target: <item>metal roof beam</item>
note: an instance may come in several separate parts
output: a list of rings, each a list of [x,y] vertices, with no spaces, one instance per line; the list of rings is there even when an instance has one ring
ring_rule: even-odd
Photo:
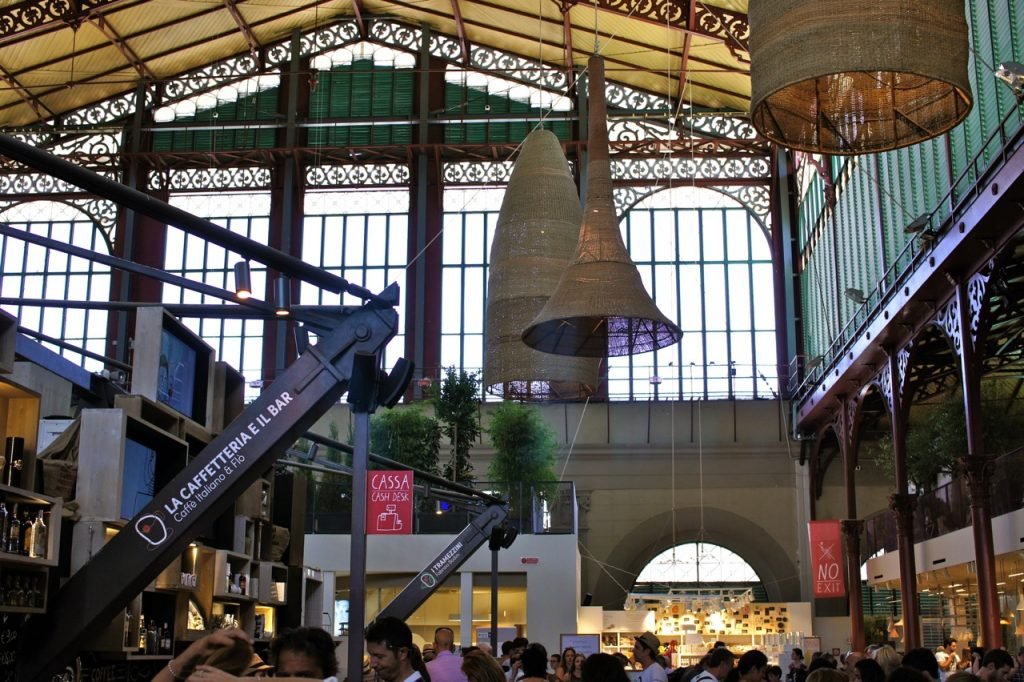
[[[574,84],[575,73],[574,68],[574,50],[572,36],[572,27],[570,13],[572,7],[575,3],[575,0],[563,0],[560,6],[563,22],[563,35],[565,68],[568,87],[572,88]]]
[[[0,78],[7,83],[18,95],[34,112],[41,121],[54,115],[39,99],[30,92],[11,74],[0,64]]]
[[[149,69],[144,62],[127,43],[125,39],[108,23],[103,14],[97,12],[87,15],[87,21],[94,26],[103,34],[106,39],[118,49],[127,61],[137,72],[143,78],[155,80],[155,76]]]
[[[359,31],[360,37],[364,39],[367,37],[367,28],[365,18],[364,19],[365,11],[362,0],[352,0],[352,9]]]
[[[684,35],[684,41],[681,56],[681,61],[676,100],[682,103],[688,76],[688,67],[689,55],[692,42],[693,34],[687,31]],[[696,0],[688,0],[688,13],[687,26],[693,26],[695,22],[696,12]]]
[[[47,31],[59,30],[76,23],[82,12],[97,13],[108,11],[118,6],[140,4],[147,0],[79,0],[75,2],[53,2],[46,0],[24,0],[0,9],[0,45],[12,44]]]
[[[451,5],[456,26],[462,57],[462,63],[466,65],[470,64],[470,55],[465,28],[459,4],[459,0],[451,0]]]
[[[627,2],[620,0],[591,0],[591,4],[602,10],[634,18],[661,26],[684,31],[691,34],[714,39],[726,44],[731,50],[749,53],[748,41],[749,31],[749,22],[746,14],[709,6],[705,3],[690,3],[692,7],[697,4],[694,22],[684,22],[684,12],[680,4],[674,0],[657,0],[645,3]]]
[[[254,60],[259,61],[259,57],[261,46],[251,28],[242,16],[234,0],[223,0],[225,6],[236,24],[242,33],[249,47],[250,54]]]

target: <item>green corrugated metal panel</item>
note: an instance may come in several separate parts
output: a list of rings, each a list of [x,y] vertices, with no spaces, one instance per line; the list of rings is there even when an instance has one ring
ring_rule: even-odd
[[[1022,123],[1021,113],[1008,87],[993,77],[992,67],[1006,61],[1024,61],[1024,28],[1020,19],[1021,10],[1014,0],[969,0],[967,18],[969,24],[972,53],[969,73],[974,94],[974,107],[966,120],[951,135],[954,175],[958,176],[968,168],[972,158],[981,152],[980,168],[984,169],[998,151],[1000,143],[998,139],[986,145],[988,139],[1008,112],[1016,111],[1016,123],[1009,132],[1015,131]],[[956,197],[960,199],[975,180],[974,173],[977,169],[971,169],[971,174],[957,185]]]
[[[274,130],[237,130],[217,131],[215,135],[210,131],[178,131],[156,132],[153,136],[153,151],[203,151],[266,148],[274,147]],[[175,122],[182,125],[191,122],[198,124],[256,121],[272,120],[277,107],[277,88],[260,91],[240,98],[233,102],[224,102],[216,107],[199,111],[192,117],[179,117]]]
[[[412,118],[415,83],[414,72],[407,70],[375,65],[371,59],[356,59],[350,65],[338,66],[318,75],[318,88],[310,95],[310,117],[314,122],[319,119],[372,118],[377,117]],[[361,125],[310,129],[307,142],[312,146],[348,146],[406,144],[412,139],[412,125]]]
[[[530,106],[528,103],[499,95],[490,94],[478,88],[469,88],[448,82],[445,87],[445,107],[450,116],[462,112],[467,116],[478,116],[508,113],[523,114],[533,114],[536,118],[531,117],[520,122],[473,123],[467,124],[454,123],[445,127],[445,141],[449,143],[468,143],[475,144],[498,143],[517,143],[523,140],[543,116],[543,111]],[[566,121],[545,122],[544,127],[553,132],[562,141],[570,139],[571,125]]]

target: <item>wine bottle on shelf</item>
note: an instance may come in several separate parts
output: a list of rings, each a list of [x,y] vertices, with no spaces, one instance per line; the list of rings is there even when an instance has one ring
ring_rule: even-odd
[[[0,551],[7,552],[6,539],[8,537],[9,529],[8,525],[9,523],[9,515],[4,502],[0,501],[0,538],[4,538],[0,545]]]
[[[31,543],[31,536],[32,522],[27,511],[21,511],[21,525],[19,531],[19,550],[21,554],[27,556],[29,553],[29,547]]]
[[[48,534],[48,530],[43,520],[44,513],[41,509],[37,515],[32,527],[32,539],[29,556],[35,558],[40,558],[45,559],[47,555]]]
[[[16,554],[20,553],[21,526],[18,517],[18,505],[14,504],[9,514],[8,532],[6,536],[6,552]]]
[[[164,622],[161,634],[159,654],[172,654],[172,635],[168,623]]]
[[[143,612],[140,611],[138,622],[139,626],[139,634],[137,643],[137,647],[140,652],[144,652],[145,650],[147,634],[146,629],[146,621]]]
[[[145,653],[148,655],[153,655],[158,654],[160,633],[155,621],[151,620],[148,625],[145,646]]]

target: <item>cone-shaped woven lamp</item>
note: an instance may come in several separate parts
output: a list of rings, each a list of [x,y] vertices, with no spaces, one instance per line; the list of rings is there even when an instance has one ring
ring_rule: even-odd
[[[522,339],[533,348],[554,354],[593,357],[618,356],[645,352],[678,342],[682,335],[681,330],[660,312],[645,289],[639,273],[628,254],[621,236],[613,199],[604,92],[605,88],[603,61],[597,55],[589,59],[589,103],[588,176],[587,195],[578,242],[573,259],[564,272],[555,291],[535,320],[523,333]]]
[[[578,239],[582,211],[575,183],[557,137],[550,131],[540,129],[532,132],[523,143],[507,188],[496,225],[490,258],[485,342],[486,350],[484,381],[490,393],[514,400],[567,400],[583,398],[592,393],[597,383],[599,360],[588,358],[561,358],[532,349],[522,341],[522,331],[542,309],[573,255]]]
[[[763,136],[792,149],[829,154],[854,154],[883,151],[910,145],[942,134],[964,119],[972,107],[972,94],[968,78],[968,35],[963,0],[872,0],[863,3],[846,0],[759,0],[749,3],[751,63],[751,114],[753,124]]]

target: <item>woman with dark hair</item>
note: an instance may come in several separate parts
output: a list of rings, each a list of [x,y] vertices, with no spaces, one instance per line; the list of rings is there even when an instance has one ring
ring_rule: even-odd
[[[584,654],[578,654],[574,657],[572,671],[570,675],[570,682],[580,682],[582,679],[582,669],[587,658]]]
[[[885,682],[886,676],[884,670],[878,662],[869,658],[865,658],[856,662],[854,666],[854,682]]]
[[[523,651],[520,659],[523,676],[519,682],[547,682],[547,669],[548,659],[547,652],[544,646],[538,643],[532,643]]]
[[[742,682],[762,682],[764,676],[764,672],[768,665],[768,660],[766,655],[758,650],[754,649],[746,652],[739,658],[736,669]]]
[[[596,653],[586,658],[582,666],[582,682],[629,682],[629,678],[622,663],[615,656],[604,653]]]
[[[556,679],[560,682],[569,682],[573,669],[573,660],[576,655],[575,649],[568,647],[562,653],[560,663],[555,672]]]
[[[769,665],[765,671],[765,678],[766,682],[782,682],[782,675],[783,675],[781,667],[777,665]]]

